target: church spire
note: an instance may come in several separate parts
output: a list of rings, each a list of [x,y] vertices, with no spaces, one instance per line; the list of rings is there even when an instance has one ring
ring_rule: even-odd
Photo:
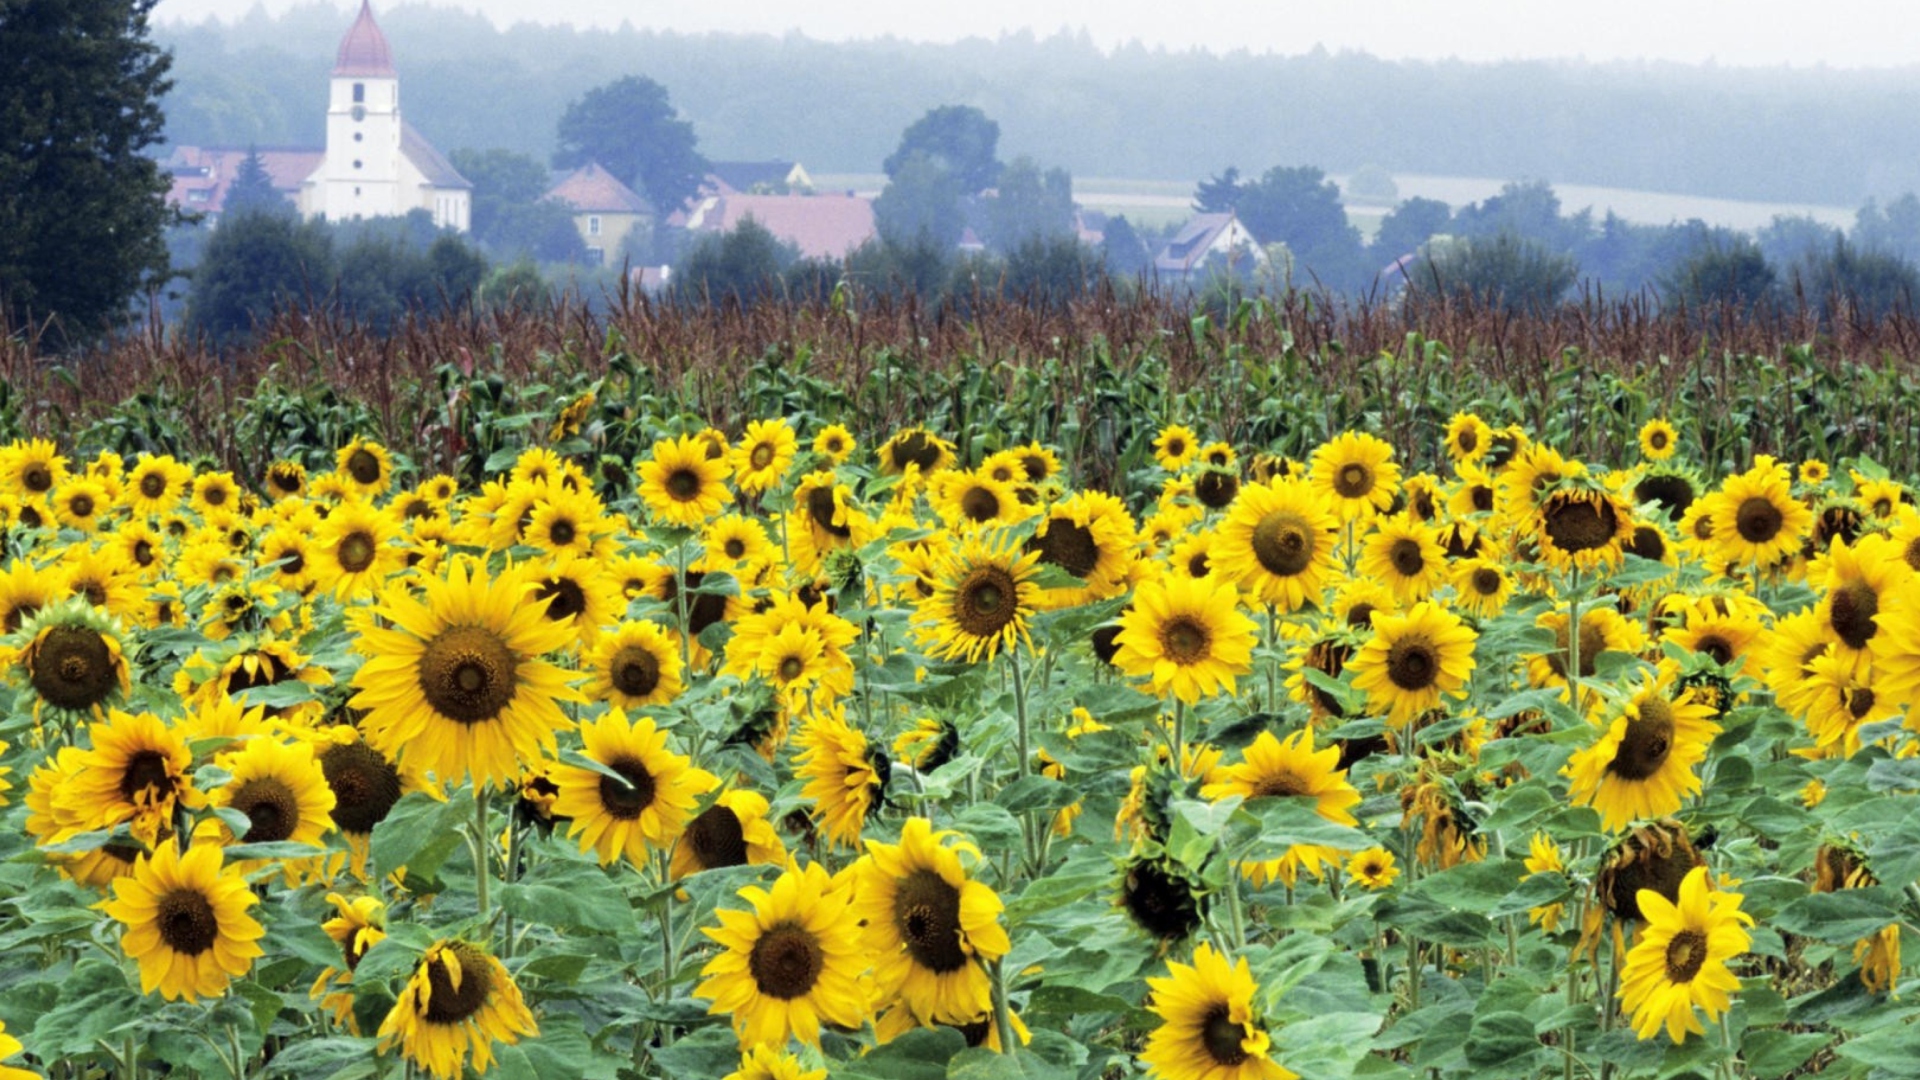
[[[363,0],[358,17],[341,42],[332,75],[377,78],[396,78],[397,74],[392,63],[391,50],[385,37],[375,21],[370,6],[370,0]]]

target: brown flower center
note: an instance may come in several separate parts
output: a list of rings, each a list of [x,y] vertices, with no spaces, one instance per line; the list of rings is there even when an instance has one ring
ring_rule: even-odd
[[[336,557],[342,569],[348,573],[362,573],[373,565],[377,549],[374,538],[366,531],[356,531],[348,534],[340,542],[336,550]]]
[[[837,538],[845,539],[851,536],[851,528],[844,524],[836,524],[834,520],[840,509],[833,488],[828,486],[815,486],[808,491],[807,502],[809,517],[818,528]]]
[[[1581,498],[1553,498],[1543,512],[1546,535],[1561,550],[1575,554],[1604,547],[1610,542],[1618,526],[1618,517],[1610,501]]]
[[[1040,551],[1042,562],[1057,565],[1073,576],[1085,579],[1097,565],[1100,552],[1090,529],[1069,520],[1054,518],[1047,521],[1045,533],[1029,541],[1029,547]]]
[[[571,521],[563,518],[553,522],[549,529],[549,538],[554,545],[563,547],[573,543],[577,535],[576,525]]]
[[[896,469],[903,470],[909,464],[917,465],[924,471],[932,468],[941,459],[940,448],[923,431],[912,431],[899,438],[892,447],[891,457]]]
[[[378,457],[369,450],[362,448],[356,450],[350,455],[346,465],[347,471],[358,484],[365,485],[375,484],[381,477],[381,467]]]
[[[690,848],[701,868],[708,869],[745,865],[748,859],[748,848],[739,816],[727,806],[716,804],[696,816],[688,825],[682,839]]]
[[[1640,703],[1638,716],[1630,720],[1612,761],[1607,767],[1608,771],[1629,781],[1643,781],[1657,774],[1671,754],[1674,732],[1674,717],[1670,704],[1661,698],[1647,698]]]
[[[375,750],[360,741],[333,745],[321,754],[320,761],[323,774],[336,799],[332,817],[336,825],[345,832],[360,835],[370,834],[375,826],[386,818],[401,796],[401,778],[395,766]]]
[[[1200,920],[1197,904],[1189,887],[1150,861],[1133,867],[1127,873],[1122,889],[1123,906],[1136,924],[1156,938],[1168,941],[1183,939],[1199,926]]]
[[[212,948],[219,932],[219,924],[214,910],[208,899],[201,891],[191,888],[181,888],[165,893],[156,904],[155,927],[163,943],[173,951],[190,956],[196,956]]]
[[[968,488],[962,495],[958,502],[962,515],[967,519],[976,523],[991,520],[998,516],[1001,510],[1000,501],[992,491],[982,486],[975,485]]]
[[[1874,589],[1861,581],[1832,591],[1829,601],[1829,620],[1837,636],[1850,647],[1856,650],[1864,649],[1877,632],[1878,596]]]
[[[494,719],[514,696],[518,660],[496,631],[480,626],[455,626],[443,630],[425,645],[417,665],[418,682],[427,703],[444,716],[461,723],[470,724]]]
[[[1252,798],[1277,797],[1288,797],[1309,794],[1308,786],[1290,771],[1283,771],[1261,777],[1252,785]]]
[[[1399,640],[1388,649],[1387,672],[1390,681],[1403,690],[1420,691],[1434,686],[1440,671],[1439,661],[1431,644],[1423,640]]]
[[[1017,618],[1018,611],[1016,602],[1017,583],[1011,574],[1002,567],[990,564],[973,567],[955,589],[951,616],[962,632],[973,637],[984,638],[996,636]]]
[[[1760,544],[1772,541],[1779,533],[1784,523],[1782,511],[1766,498],[1754,496],[1743,501],[1736,511],[1735,526],[1742,539],[1753,544]]]
[[[162,753],[152,750],[140,750],[131,755],[122,773],[119,790],[123,798],[132,803],[147,801],[159,801],[169,796],[174,789],[174,781],[167,759]]]
[[[631,697],[644,697],[652,693],[659,685],[661,672],[659,660],[649,649],[639,645],[626,645],[616,652],[609,666],[612,685],[621,693]]]
[[[703,487],[699,474],[690,468],[678,468],[669,473],[663,485],[670,498],[680,502],[689,502],[697,499]]]
[[[1172,618],[1160,628],[1159,638],[1164,654],[1176,663],[1184,666],[1199,663],[1210,656],[1211,633],[1205,624],[1188,615],[1179,615]]]
[[[1287,510],[1271,512],[1257,523],[1252,533],[1251,546],[1255,558],[1265,570],[1277,576],[1288,577],[1298,575],[1310,567],[1317,546],[1310,525],[1303,515]]]
[[[1850,691],[1847,696],[1847,706],[1849,713],[1853,719],[1858,720],[1865,718],[1872,710],[1876,700],[1874,691],[1864,686]]]
[[[1212,1007],[1202,1022],[1201,1040],[1209,1056],[1220,1066],[1233,1068],[1247,1061],[1248,1055],[1242,1046],[1246,1034],[1244,1025],[1231,1020],[1229,1007],[1223,1002]]]
[[[1215,510],[1223,509],[1232,503],[1239,490],[1239,479],[1231,473],[1220,471],[1209,471],[1202,474],[1195,483],[1195,495],[1202,505]]]
[[[921,966],[942,974],[956,970],[965,965],[968,959],[960,940],[960,895],[957,889],[931,870],[914,870],[897,884],[893,915],[895,927],[912,959]]]
[[[1705,934],[1696,930],[1685,930],[1675,935],[1670,941],[1665,953],[1665,965],[1667,978],[1670,983],[1690,983],[1699,972],[1707,957],[1707,939]]]
[[[746,550],[745,542],[737,537],[728,537],[722,545],[723,552],[728,558],[736,561],[744,557]]]
[[[1470,578],[1470,585],[1476,593],[1484,597],[1492,597],[1498,595],[1504,585],[1504,579],[1498,570],[1488,567],[1476,568]]]
[[[79,518],[88,518],[93,515],[95,507],[94,501],[90,495],[78,494],[70,499],[68,505],[70,513]]]
[[[293,835],[300,821],[300,809],[297,797],[284,780],[276,777],[261,777],[243,783],[231,796],[229,804],[246,815],[251,825],[240,840],[247,843],[284,841]]]
[[[599,776],[598,789],[601,803],[611,817],[622,820],[633,820],[654,803],[656,794],[656,781],[643,763],[634,758],[622,756],[605,763],[607,768],[625,780],[626,785],[610,776]]]
[[[164,476],[157,472],[148,472],[142,476],[139,482],[139,489],[142,495],[149,499],[157,499],[164,495],[166,490],[166,481]]]
[[[458,1024],[481,1010],[487,1002],[492,985],[492,972],[485,956],[474,947],[465,943],[456,943],[446,947],[436,956],[431,956],[425,965],[429,992],[424,1018],[430,1023],[445,1025]],[[459,986],[455,986],[446,969],[444,958],[450,955],[455,960],[460,972]]]
[[[86,626],[61,625],[48,628],[34,650],[29,676],[37,693],[49,704],[62,709],[82,711],[104,702],[117,686],[116,670],[108,644],[98,632]]]
[[[1351,462],[1342,466],[1336,473],[1333,486],[1339,496],[1350,499],[1364,498],[1371,493],[1375,485],[1373,473],[1370,468],[1360,462]]]
[[[766,930],[755,942],[748,958],[749,970],[762,994],[785,1000],[803,997],[816,985],[825,967],[825,954],[815,936],[798,923],[784,922]]]
[[[577,617],[585,612],[587,604],[586,593],[580,584],[572,578],[563,576],[545,581],[535,591],[534,595],[537,600],[549,600],[546,615],[549,620],[558,621],[570,617]]]
[[[1389,548],[1388,559],[1398,574],[1410,578],[1419,575],[1425,567],[1425,560],[1421,546],[1417,541],[1406,538],[1395,539]]]

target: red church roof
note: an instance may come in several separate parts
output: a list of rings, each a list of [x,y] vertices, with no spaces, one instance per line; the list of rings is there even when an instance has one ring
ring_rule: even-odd
[[[341,42],[333,72],[333,76],[397,77],[387,40],[375,21],[368,0],[363,1],[358,17]]]

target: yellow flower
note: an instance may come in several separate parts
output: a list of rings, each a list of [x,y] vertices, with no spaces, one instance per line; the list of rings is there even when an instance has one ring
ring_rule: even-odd
[[[1455,615],[1431,601],[1422,601],[1403,614],[1374,614],[1372,635],[1347,664],[1354,673],[1353,686],[1367,693],[1369,710],[1387,715],[1390,723],[1399,725],[1440,704],[1442,694],[1465,697],[1465,685],[1475,666],[1473,653],[1477,635]]]
[[[992,536],[972,535],[942,561],[932,596],[920,602],[915,620],[921,624],[918,635],[938,657],[973,663],[1028,640],[1027,618],[1032,615],[1039,590],[1032,582],[1040,552],[1021,552],[1009,532]]]
[[[1637,901],[1647,924],[1639,941],[1627,955],[1618,992],[1623,1009],[1631,1012],[1637,1036],[1644,1041],[1664,1027],[1674,1044],[1683,1042],[1687,1034],[1705,1034],[1695,1008],[1704,1009],[1708,1020],[1715,1020],[1731,1007],[1731,994],[1740,984],[1725,962],[1751,948],[1751,935],[1742,927],[1753,923],[1752,918],[1740,910],[1742,895],[1711,890],[1704,866],[1689,870],[1681,885],[1677,905],[1650,888],[1638,890]]]
[[[1354,880],[1369,890],[1376,891],[1391,886],[1400,873],[1391,852],[1382,847],[1376,846],[1357,852],[1347,863],[1347,871]]]
[[[969,877],[960,856],[980,859],[978,849],[952,832],[935,832],[926,819],[915,817],[904,822],[898,845],[869,840],[867,853],[851,869],[855,882],[852,916],[865,923],[865,950],[872,960],[880,998],[900,998],[920,1022],[968,1023],[991,1009],[991,985],[984,965],[1005,955],[1012,946],[999,920],[1004,905],[991,887]]]
[[[844,879],[831,877],[819,863],[809,863],[804,869],[791,865],[767,891],[750,885],[738,894],[751,905],[751,910],[716,909],[720,926],[701,929],[724,950],[701,969],[706,978],[693,993],[711,1000],[710,1014],[728,1014],[743,1047],[783,1048],[791,1037],[818,1047],[823,1022],[854,1030],[866,1024],[868,995],[860,979],[867,963],[860,946],[860,927],[850,908],[854,898]]]
[[[1304,481],[1280,479],[1271,484],[1254,483],[1243,487],[1220,526],[1210,559],[1220,577],[1234,581],[1262,601],[1288,613],[1319,603],[1336,568],[1334,552],[1339,524],[1324,498]]]
[[[884,782],[870,753],[865,735],[847,724],[838,705],[818,711],[800,731],[796,775],[806,779],[801,795],[813,804],[812,819],[823,830],[832,847],[857,846],[865,820],[883,793]]]
[[[857,445],[856,441],[850,430],[843,425],[835,424],[823,428],[815,437],[812,446],[814,452],[827,458],[833,465],[840,465],[850,457]]]
[[[709,456],[706,444],[696,436],[683,436],[676,439],[662,439],[655,443],[650,457],[639,466],[639,496],[654,517],[671,524],[695,528],[723,511],[726,493],[723,482],[730,471],[726,458]]]
[[[1179,472],[1194,460],[1200,447],[1197,435],[1190,427],[1178,424],[1170,424],[1163,428],[1153,441],[1154,456],[1162,468],[1170,472]]]
[[[1390,509],[1399,484],[1400,469],[1392,460],[1392,447],[1384,441],[1370,434],[1349,431],[1318,447],[1312,455],[1311,485],[1328,501],[1330,508],[1341,522],[1370,519],[1374,514]]]
[[[1654,418],[1641,427],[1638,437],[1641,453],[1649,461],[1664,461],[1672,457],[1676,449],[1677,433],[1672,424],[1663,418]]]
[[[538,1027],[515,982],[500,961],[470,942],[443,938],[428,949],[377,1032],[381,1053],[399,1043],[403,1055],[441,1080],[457,1080],[470,1053],[473,1071],[484,1074],[492,1067],[494,1042],[517,1043],[522,1036],[538,1036]]]
[[[131,875],[115,879],[112,899],[101,904],[106,913],[124,924],[121,948],[139,964],[143,994],[158,990],[165,1000],[193,1000],[223,995],[231,979],[245,974],[263,951],[258,942],[266,933],[247,911],[258,901],[237,869],[222,870],[223,849],[213,845],[198,845],[182,856],[171,841],[140,857]]]
[[[1675,690],[1669,677],[1645,683],[1588,747],[1574,753],[1564,769],[1570,779],[1569,796],[1574,805],[1594,807],[1601,815],[1604,829],[1617,831],[1640,819],[1665,817],[1677,811],[1686,797],[1700,791],[1700,780],[1694,769],[1705,757],[1710,739],[1721,730],[1710,707],[1697,701],[1692,690]]]
[[[1399,515],[1382,521],[1363,546],[1358,566],[1362,574],[1389,587],[1398,603],[1407,604],[1426,599],[1446,580],[1448,570],[1445,551],[1439,542],[1437,531],[1408,515]]]
[[[1546,831],[1536,831],[1530,839],[1529,854],[1523,861],[1529,877],[1544,873],[1564,872],[1564,864],[1559,846]],[[1564,904],[1557,903],[1528,909],[1529,921],[1550,933],[1557,931],[1564,915]]]
[[[1358,824],[1350,809],[1361,801],[1361,794],[1347,781],[1345,770],[1338,769],[1339,747],[1331,744],[1316,751],[1313,728],[1308,726],[1282,740],[1265,730],[1244,750],[1242,763],[1224,768],[1201,789],[1203,797],[1214,800],[1236,795],[1248,799],[1275,797],[1302,797],[1311,799],[1318,815],[1334,823],[1350,826]],[[1276,878],[1291,886],[1302,868],[1318,878],[1323,862],[1337,863],[1341,852],[1333,847],[1300,844],[1290,847],[1279,858],[1246,863],[1242,869],[1258,885]]]
[[[797,448],[797,438],[791,426],[782,417],[769,420],[755,420],[749,423],[739,443],[731,452],[731,463],[735,484],[741,493],[750,496],[758,495],[778,484],[794,461]]]
[[[1208,943],[1197,946],[1191,966],[1170,960],[1168,977],[1149,977],[1150,1009],[1163,1021],[1151,1034],[1140,1057],[1156,1080],[1297,1080],[1297,1075],[1271,1059],[1271,1041],[1254,1003],[1258,988],[1245,957],[1232,964]]]
[[[563,765],[553,767],[549,774],[559,789],[551,813],[570,820],[568,836],[579,838],[581,851],[594,850],[603,866],[625,855],[636,868],[646,864],[651,850],[669,848],[685,828],[701,795],[719,785],[716,777],[669,750],[667,732],[658,728],[649,716],[632,722],[617,709],[580,726],[585,755],[622,779],[583,767]]]
[[[1238,591],[1229,583],[1172,576],[1159,581],[1144,583],[1136,590],[1132,606],[1123,614],[1114,665],[1131,676],[1150,677],[1154,693],[1170,693],[1189,704],[1222,691],[1233,692],[1236,677],[1251,671],[1251,652],[1256,640],[1256,624],[1237,609]]]

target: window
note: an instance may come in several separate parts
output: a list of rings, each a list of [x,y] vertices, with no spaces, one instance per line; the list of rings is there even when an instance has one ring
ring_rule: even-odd
[[[357,186],[353,189],[353,193],[355,197],[359,197],[361,194],[361,188]]]
[[[365,83],[353,83],[352,98],[353,103],[364,103],[366,99],[365,88]]]
[[[353,135],[353,141],[358,142],[363,141],[364,136],[363,133],[356,131]]]
[[[586,250],[587,259],[589,263],[596,265],[603,265],[605,261],[605,256],[604,249],[600,247],[590,246]]]
[[[590,215],[588,219],[588,231],[589,235],[596,236],[600,235],[602,230],[602,224],[601,217],[597,215]]]
[[[363,162],[359,159],[355,159],[352,164],[352,167],[356,170],[363,168]]]

